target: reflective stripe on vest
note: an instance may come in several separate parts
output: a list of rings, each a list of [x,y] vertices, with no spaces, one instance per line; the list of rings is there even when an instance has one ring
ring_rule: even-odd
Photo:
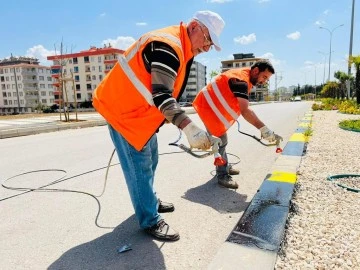
[[[146,87],[138,78],[130,67],[128,63],[137,53],[142,45],[151,37],[164,37],[173,41],[180,49],[182,51],[181,43],[180,39],[166,33],[158,33],[155,35],[147,35],[143,38],[141,38],[137,45],[128,53],[126,57],[124,55],[120,55],[119,58],[119,63],[122,69],[128,78],[132,83],[134,86],[144,98],[147,102],[149,105],[154,106],[153,98],[152,97],[152,93]]]
[[[211,97],[208,92],[208,90],[205,86],[201,91],[202,91],[207,102],[209,106],[222,123],[226,128],[226,130],[230,128],[232,124],[228,121],[226,119],[214,103]],[[231,115],[234,120],[236,120],[239,116],[229,105],[221,93],[219,89],[217,84],[214,82],[212,82],[211,85],[216,96],[220,102],[227,112]]]

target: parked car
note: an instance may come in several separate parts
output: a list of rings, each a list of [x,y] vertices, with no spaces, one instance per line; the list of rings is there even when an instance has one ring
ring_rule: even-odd
[[[301,96],[296,96],[294,99],[294,101],[301,101],[301,99],[302,101]]]

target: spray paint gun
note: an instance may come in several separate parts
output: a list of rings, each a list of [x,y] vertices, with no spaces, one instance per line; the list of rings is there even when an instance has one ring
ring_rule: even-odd
[[[242,134],[250,137],[254,139],[260,143],[261,144],[265,146],[276,146],[276,153],[281,153],[283,151],[281,147],[280,148],[280,143],[283,139],[282,137],[278,136],[276,137],[275,142],[276,143],[271,143],[269,144],[262,142],[260,138],[259,138],[254,135],[253,135],[240,131],[240,124],[237,120],[238,126],[238,132]]]
[[[169,145],[178,147],[187,153],[197,158],[204,158],[209,156],[213,154],[214,156],[214,165],[217,166],[221,166],[226,164],[226,162],[221,156],[219,153],[219,148],[221,144],[221,139],[217,137],[211,136],[209,134],[209,139],[212,146],[210,151],[208,151],[202,154],[198,154],[193,151],[191,147],[188,147],[183,144],[178,144],[178,140],[179,141],[181,137],[181,133],[180,132],[180,137],[175,142],[171,143],[169,143]]]
[[[214,155],[214,165],[217,166],[223,166],[226,164],[226,160],[222,158],[222,157],[219,153],[219,148],[221,145],[221,139],[217,137],[211,136],[209,138],[212,145],[212,152]]]

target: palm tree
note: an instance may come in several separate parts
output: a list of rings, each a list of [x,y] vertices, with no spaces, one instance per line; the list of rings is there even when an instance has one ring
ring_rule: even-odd
[[[356,100],[357,104],[360,104],[360,55],[356,56],[352,56],[350,60],[355,66],[356,70],[355,83],[355,88]]]
[[[346,95],[346,82],[351,79],[352,76],[347,74],[346,73],[341,71],[338,71],[334,73],[334,77],[339,80],[340,84],[340,93],[339,93],[342,99],[344,99]]]

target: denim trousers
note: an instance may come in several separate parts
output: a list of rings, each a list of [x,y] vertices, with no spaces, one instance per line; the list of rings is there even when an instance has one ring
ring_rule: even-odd
[[[130,196],[139,224],[141,228],[147,228],[156,224],[161,218],[158,212],[158,203],[159,205],[154,187],[154,178],[155,172],[158,162],[158,146],[156,133],[153,135],[141,151],[136,150],[132,145],[128,143],[126,139],[110,125],[108,125],[111,138],[115,147],[122,169]]]
[[[226,147],[228,143],[228,138],[227,133],[226,133],[219,137],[221,140],[221,145],[219,148],[219,153],[226,162],[227,163],[223,166],[216,166],[216,175],[223,175],[228,173],[229,169],[228,159],[226,151]]]

